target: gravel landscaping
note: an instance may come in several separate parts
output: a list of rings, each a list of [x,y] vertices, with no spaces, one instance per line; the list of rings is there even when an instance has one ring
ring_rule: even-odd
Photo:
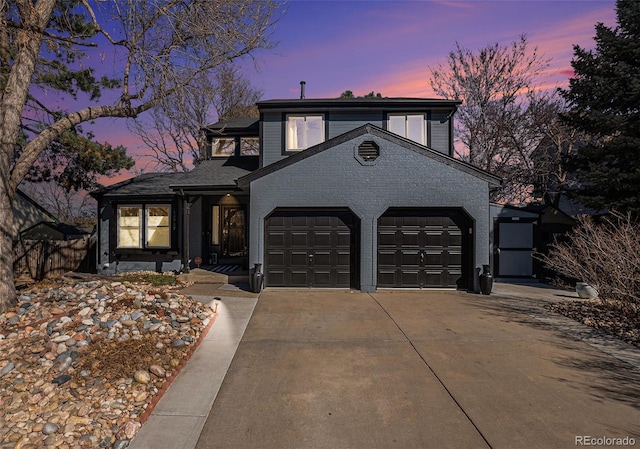
[[[611,304],[605,304],[601,301],[597,299],[591,300],[581,300],[569,301],[551,304],[547,306],[548,309],[591,327],[595,328],[602,332],[633,345],[640,347],[640,314],[631,312],[617,307]]]
[[[214,314],[209,307],[176,292],[184,286],[174,281],[156,283],[153,275],[154,282],[145,282],[145,278],[131,280],[115,277],[82,281],[68,279],[59,282],[39,285],[19,291],[19,305],[0,316],[0,448],[126,448],[171,380],[188,358]]]

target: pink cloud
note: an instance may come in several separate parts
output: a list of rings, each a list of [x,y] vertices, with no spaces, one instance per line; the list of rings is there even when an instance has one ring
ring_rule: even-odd
[[[573,71],[570,67],[570,62],[573,55],[573,45],[579,45],[585,48],[592,48],[594,44],[593,37],[595,33],[594,28],[596,23],[602,22],[609,26],[615,26],[615,9],[606,7],[537,29],[533,32],[528,34],[528,40],[531,48],[537,47],[539,53],[551,59],[549,68],[542,73],[538,79],[538,87],[542,89],[549,89],[568,86],[568,78],[574,75]],[[419,60],[399,66],[394,66],[392,71],[388,71],[366,82],[367,90],[374,90],[379,91],[386,96],[421,96],[430,97],[435,96],[429,84],[431,75],[429,67],[435,67],[446,62],[444,53],[439,59],[432,58]],[[440,2],[450,6],[457,6],[459,2]],[[479,44],[478,48],[488,44]],[[510,42],[505,40],[503,44]]]

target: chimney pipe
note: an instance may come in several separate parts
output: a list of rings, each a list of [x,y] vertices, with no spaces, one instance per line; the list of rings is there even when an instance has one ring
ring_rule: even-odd
[[[305,99],[305,87],[306,83],[305,81],[301,81],[300,84],[301,88],[300,93],[300,99]]]

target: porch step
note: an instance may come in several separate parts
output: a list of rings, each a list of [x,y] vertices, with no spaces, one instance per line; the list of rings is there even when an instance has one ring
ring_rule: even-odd
[[[185,273],[178,275],[178,279],[182,281],[191,282],[202,284],[227,284],[229,280],[227,274],[223,273],[214,272],[199,268],[193,268],[189,273]]]

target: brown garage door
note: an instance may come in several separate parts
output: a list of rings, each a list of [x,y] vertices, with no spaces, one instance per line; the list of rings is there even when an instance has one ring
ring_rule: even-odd
[[[378,219],[378,287],[435,288],[449,288],[468,287],[469,261],[469,222],[462,211],[452,210],[408,209],[410,210],[390,210]]]
[[[355,258],[357,220],[350,211],[302,210],[277,210],[266,219],[265,240],[265,285],[273,287],[323,287],[346,288],[354,287],[357,272]]]

